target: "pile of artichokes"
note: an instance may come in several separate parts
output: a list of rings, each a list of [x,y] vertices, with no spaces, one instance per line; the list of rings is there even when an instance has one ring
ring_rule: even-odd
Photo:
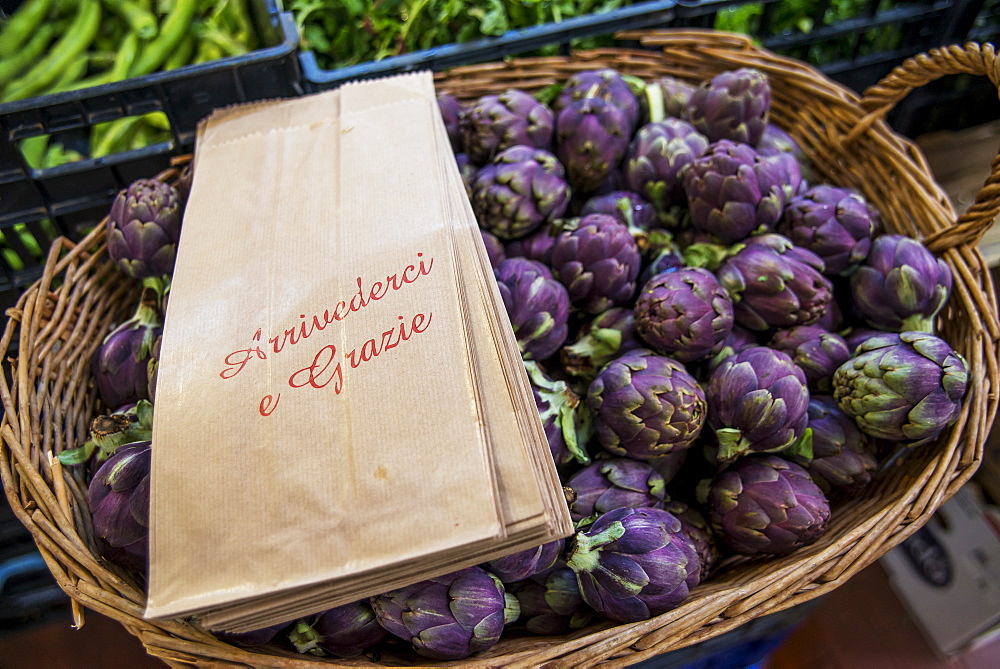
[[[224,639],[241,645],[290,644],[303,653],[348,657],[402,643],[430,660],[457,660],[491,648],[508,628],[543,635],[564,634],[602,616],[618,622],[637,622],[673,609],[733,556],[767,559],[812,543],[823,535],[837,501],[862,491],[885,459],[905,449],[928,446],[958,416],[967,381],[966,363],[933,329],[952,288],[950,269],[917,240],[881,231],[879,212],[856,191],[820,181],[795,139],[770,122],[770,87],[763,72],[746,68],[722,73],[696,86],[671,78],[642,82],[607,69],[577,73],[544,99],[513,89],[464,104],[448,94],[439,95],[439,105],[528,374],[542,424],[577,527],[575,536],[282,625]],[[96,534],[106,559],[142,572],[148,511],[149,422],[165,275],[172,264],[184,190],[145,180],[119,196],[108,224],[108,252],[123,272],[147,285],[135,316],[108,335],[93,361],[96,384],[111,414],[96,421],[92,442],[65,458],[95,468],[90,490]]]

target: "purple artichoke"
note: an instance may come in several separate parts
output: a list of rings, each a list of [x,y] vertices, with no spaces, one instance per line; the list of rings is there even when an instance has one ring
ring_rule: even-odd
[[[539,149],[549,149],[552,143],[554,120],[552,111],[529,94],[516,89],[511,89],[499,95],[485,95],[468,107],[460,118],[462,143],[471,162],[477,165],[484,165],[500,152],[516,145],[522,145]]]
[[[645,349],[636,349],[621,356],[604,367],[588,389],[587,403],[592,413],[595,431],[604,448],[617,455],[646,460],[689,448],[702,430],[707,410],[704,390],[680,362]]]
[[[845,342],[853,356],[859,346],[870,338],[876,336],[880,336],[886,334],[895,334],[880,330],[869,328],[857,327],[859,328],[853,328],[845,335]]]
[[[831,396],[815,395],[810,398],[808,409],[808,425],[812,451],[812,457],[792,456],[792,460],[806,468],[820,488],[828,495],[833,489],[848,494],[856,493],[870,482],[878,464],[874,445],[856,426],[853,419],[842,411]]]
[[[630,136],[637,126],[640,113],[639,102],[632,88],[618,72],[612,69],[577,72],[568,79],[553,105],[554,110],[557,114],[574,103],[586,98],[599,98],[622,111],[628,123],[626,135]]]
[[[669,76],[665,76],[654,80],[646,84],[639,99],[641,107],[644,113],[642,117],[648,122],[658,122],[668,118],[683,119],[691,97],[696,87],[684,81]]]
[[[664,509],[671,513],[680,521],[682,531],[688,536],[699,558],[701,581],[705,580],[719,557],[719,551],[709,523],[698,510],[680,501],[673,500],[666,503]]]
[[[785,352],[803,371],[811,391],[830,392],[832,388],[831,379],[837,368],[851,357],[851,350],[841,335],[829,332],[816,325],[798,326],[776,332],[769,343],[769,347]]]
[[[764,330],[772,328],[814,324],[828,309],[833,297],[833,285],[823,274],[823,261],[810,251],[793,245],[791,241],[781,235],[767,234],[748,239],[745,246],[732,257],[724,261],[717,272],[719,282],[732,298],[734,305],[734,316],[737,323],[751,330]]]
[[[522,146],[514,146],[499,153],[490,164],[479,170],[474,181],[471,201],[480,226],[503,240],[509,240],[524,236],[562,216],[568,206],[569,192],[563,168],[554,155],[545,150]]]
[[[543,360],[558,351],[566,339],[568,331],[569,300],[566,288],[552,277],[551,271],[539,262],[520,258],[507,258],[494,271],[500,293],[507,311],[523,357],[527,359]]]
[[[354,657],[361,654],[388,636],[388,632],[378,623],[374,610],[366,600],[333,608],[305,619],[299,620],[289,635],[289,639],[299,653],[307,653],[318,656],[329,654],[342,658]]]
[[[775,456],[759,455],[739,460],[717,476],[710,485],[707,500],[710,520],[715,531],[734,552],[744,555],[787,553],[816,541],[825,531],[830,514],[829,504],[823,493],[801,466]]]
[[[759,156],[752,147],[727,140],[722,140],[711,145],[705,154],[691,162],[682,175],[684,188],[691,210],[691,225],[727,244],[738,242],[758,230],[770,230],[779,220],[787,201],[794,193],[801,178],[797,175],[794,163]]]
[[[146,572],[148,557],[149,498],[149,479],[151,459],[151,442],[143,441],[120,447],[97,471],[89,485],[88,498],[93,523],[94,533],[103,557],[120,566],[142,573]]]
[[[798,442],[807,427],[807,411],[809,394],[804,373],[786,353],[761,346],[746,348],[718,365],[710,375],[707,392],[709,411],[709,422],[715,433],[719,448],[714,455],[720,463],[728,463],[746,454],[785,451]]]
[[[578,495],[570,507],[572,519],[577,522],[619,508],[655,507],[663,508],[665,497],[665,482],[662,476],[647,463],[627,458],[614,458],[595,462],[577,472],[565,483]]]
[[[855,304],[870,324],[880,330],[934,332],[934,318],[948,300],[952,286],[952,273],[944,261],[935,257],[918,241],[901,235],[885,234],[875,238],[867,258],[851,277],[851,289]]]
[[[714,353],[708,364],[709,373],[719,366],[722,362],[731,358],[741,351],[751,347],[760,346],[755,332],[746,329],[738,325],[735,325],[730,333]]]
[[[536,363],[528,361],[525,365],[532,388],[534,398],[553,459],[558,467],[575,461],[585,464],[591,462],[586,450],[587,443],[592,435],[591,417],[589,411],[578,395],[563,380],[555,380],[546,375]]]
[[[871,240],[878,225],[878,215],[860,195],[844,189],[823,185],[808,188],[803,194],[793,197],[786,206],[777,230],[797,245],[816,253],[824,262],[826,275],[847,275],[854,271],[867,256],[871,245]]]
[[[800,144],[788,133],[772,123],[768,123],[760,140],[754,147],[760,156],[771,157],[785,154],[794,158],[799,168],[801,177],[807,182],[816,182],[821,178],[815,171]]]
[[[492,268],[496,269],[506,258],[506,252],[503,243],[494,235],[482,229],[481,233],[486,251]]]
[[[676,477],[686,461],[689,450],[682,450],[669,453],[665,455],[656,457],[645,461],[649,465],[663,477],[665,484],[670,484],[672,480]]]
[[[615,307],[601,313],[583,324],[577,341],[563,347],[560,353],[560,359],[564,370],[575,376],[581,377],[589,381],[593,379],[604,365],[623,354],[644,345],[636,336],[633,310],[621,307]]]
[[[458,152],[455,156],[456,163],[464,185],[467,195],[471,202],[475,180],[480,169],[470,161],[467,154]]]
[[[584,531],[578,532],[571,543],[567,564],[576,574],[580,591],[586,603],[609,618],[622,622],[640,621],[666,612],[680,605],[700,580],[700,562],[691,541],[683,531],[680,521],[667,511],[652,508],[619,508],[602,515]]]
[[[553,567],[563,551],[566,543],[562,538],[533,548],[519,551],[490,561],[482,566],[506,584],[524,580],[547,571]]]
[[[711,272],[705,269],[692,267],[669,270],[654,277],[640,291],[634,310],[637,332],[650,347],[681,362],[697,361],[710,355],[730,333],[733,326],[733,306],[729,297]]]
[[[591,620],[593,613],[583,601],[574,572],[560,561],[560,566],[546,573],[510,586],[508,592],[514,594],[520,605],[519,624],[523,623],[526,630],[535,634],[546,635],[560,635],[584,626]]]
[[[581,216],[592,214],[603,214],[613,216],[618,222],[627,227],[635,239],[640,252],[644,254],[651,251],[660,249],[669,242],[669,235],[663,231],[658,235],[658,223],[656,213],[651,205],[635,192],[616,190],[602,195],[595,196],[586,201],[581,211]]]
[[[135,279],[158,278],[171,275],[173,270],[183,211],[183,198],[173,186],[154,179],[140,179],[131,183],[126,190],[120,193],[112,204],[106,227],[107,249],[110,258],[124,274]]]
[[[463,152],[461,130],[461,120],[463,113],[463,105],[453,96],[446,93],[439,93],[437,96],[437,101],[441,114],[449,139],[452,148],[455,153]]]
[[[575,226],[569,225],[559,234],[551,251],[551,266],[556,277],[566,286],[571,302],[585,313],[596,314],[629,301],[635,292],[635,284],[641,265],[641,260],[636,242],[626,227],[610,216],[592,213],[575,221]]]
[[[771,101],[771,92],[766,74],[753,68],[742,68],[735,70],[722,72],[699,86],[691,94],[685,116],[690,123],[713,142],[724,139],[754,145],[760,141],[768,124]]]
[[[147,287],[143,291],[141,299],[133,316],[118,326],[106,336],[92,358],[91,369],[102,401],[109,407],[117,407],[136,402],[141,399],[149,399],[149,363],[151,359],[153,346],[162,333],[162,322],[155,290]]]
[[[654,277],[659,274],[668,270],[675,269],[679,269],[685,267],[685,261],[675,252],[669,249],[662,251],[651,260],[641,272],[638,280],[637,285],[644,286]]]
[[[474,653],[488,650],[499,641],[508,613],[504,585],[493,575],[479,567],[471,567],[443,576],[434,578],[370,598],[378,623],[395,636],[410,642],[418,654],[434,660],[454,660],[463,659]]]
[[[588,97],[572,103],[560,111],[556,120],[555,152],[565,169],[568,183],[574,188],[586,192],[598,189],[617,167],[625,153],[631,134],[629,123],[623,111],[600,98]]]
[[[551,251],[559,230],[554,226],[547,225],[528,236],[509,242],[505,246],[507,258],[520,257],[538,261],[549,267],[551,263]]]
[[[854,356],[835,371],[833,378],[834,397],[842,410],[854,419],[860,429],[871,437],[907,442],[907,446],[916,447],[931,441],[958,417],[967,386],[968,376],[965,361],[944,341],[933,335],[919,331],[909,331],[898,334],[886,334],[869,338],[858,347]]]
[[[649,123],[639,129],[629,146],[625,160],[625,177],[629,188],[649,200],[659,212],[665,212],[672,206],[685,204],[686,198],[681,178],[684,168],[706,153],[710,142],[690,124],[679,119],[670,118],[661,122]]]

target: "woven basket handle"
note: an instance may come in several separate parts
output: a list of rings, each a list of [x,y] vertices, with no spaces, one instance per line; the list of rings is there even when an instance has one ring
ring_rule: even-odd
[[[868,113],[844,140],[849,143],[855,140],[876,121],[881,119],[913,89],[950,74],[971,74],[987,76],[994,86],[1000,89],[1000,58],[992,44],[967,43],[963,46],[956,45],[934,49],[909,59],[897,67],[879,82],[865,91],[860,104]],[[960,216],[954,226],[928,236],[923,242],[936,253],[964,244],[977,244],[1000,212],[1000,154],[993,159],[990,174],[970,208]]]

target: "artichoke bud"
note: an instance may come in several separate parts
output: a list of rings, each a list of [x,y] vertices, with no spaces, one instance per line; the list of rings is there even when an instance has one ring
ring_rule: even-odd
[[[310,625],[303,620],[299,620],[289,635],[288,638],[298,652],[302,654],[308,653],[315,656],[321,657],[325,657],[326,653],[319,645],[322,638]]]

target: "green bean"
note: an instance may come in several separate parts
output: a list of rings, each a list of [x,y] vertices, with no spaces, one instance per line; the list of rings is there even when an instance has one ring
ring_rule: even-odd
[[[52,0],[26,0],[13,15],[0,32],[0,60],[5,60],[15,56],[25,43],[29,41],[43,23],[52,6]]]
[[[197,46],[197,50],[194,59],[194,63],[200,63],[215,60],[221,58],[224,54],[217,44],[209,40],[200,40]]]
[[[0,88],[20,74],[22,70],[35,62],[42,56],[55,34],[55,26],[51,24],[42,24],[27,44],[21,50],[11,57],[0,60]]]
[[[223,18],[228,19],[227,24],[232,28],[231,33],[235,39],[243,44],[247,50],[255,48],[255,33],[245,0],[227,0],[222,13]]]
[[[120,81],[127,78],[129,69],[137,53],[139,45],[139,37],[134,33],[129,33],[121,43],[112,66],[104,72],[81,80],[72,88],[75,90]]]
[[[44,89],[57,79],[62,72],[87,49],[94,39],[100,26],[101,10],[99,0],[81,0],[79,10],[71,25],[44,58],[20,78],[13,82],[2,98],[3,102],[22,99],[41,93]]]
[[[228,34],[224,32],[207,22],[196,21],[194,25],[194,32],[201,40],[210,42],[217,47],[222,56],[233,56],[242,54],[247,52],[247,48],[241,43]]]
[[[46,91],[46,94],[50,94],[74,89],[77,82],[81,80],[87,69],[88,63],[87,59],[80,58],[67,67],[51,88]]]
[[[120,152],[128,147],[139,128],[141,117],[128,117],[110,123],[108,129],[92,148],[91,158],[101,157]]]
[[[192,34],[187,34],[180,44],[165,62],[162,69],[168,71],[189,64],[192,60],[195,51],[196,43],[195,39]]]
[[[49,139],[49,135],[40,135],[27,138],[21,141],[19,147],[22,155],[27,165],[33,169],[39,169],[42,167],[45,154],[47,150]]]
[[[189,29],[198,7],[198,0],[177,0],[173,9],[161,26],[161,30],[157,38],[147,43],[129,72],[130,76],[141,76],[157,70],[167,59],[183,40]]]
[[[141,5],[129,0],[101,0],[106,7],[120,16],[141,40],[152,40],[158,34],[159,28],[155,15]]]

